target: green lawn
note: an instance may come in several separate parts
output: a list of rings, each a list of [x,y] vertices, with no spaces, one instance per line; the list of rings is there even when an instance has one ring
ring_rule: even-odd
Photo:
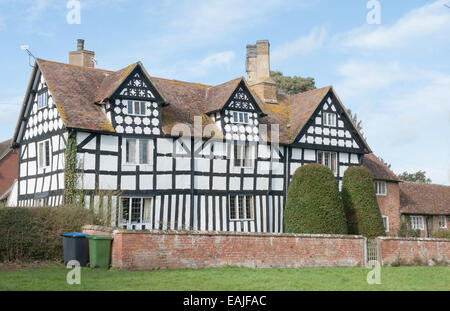
[[[130,290],[166,290],[197,291],[222,290],[226,291],[235,290],[243,290],[247,291],[256,290],[292,290],[296,291],[309,290],[424,290],[438,291],[450,290],[450,267],[383,267],[381,271],[381,285],[367,285],[366,276],[370,270],[365,268],[314,268],[292,269],[251,269],[243,268],[191,269],[147,271],[121,271],[114,269],[106,270],[83,268],[81,274],[81,285],[66,285],[66,274],[69,270],[60,265],[55,265],[44,267],[10,271],[6,269],[0,269],[0,290]]]

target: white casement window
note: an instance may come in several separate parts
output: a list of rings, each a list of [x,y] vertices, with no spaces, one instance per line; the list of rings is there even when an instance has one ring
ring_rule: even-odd
[[[389,217],[386,215],[382,215],[383,223],[385,230],[385,232],[389,232]]]
[[[234,143],[233,161],[234,167],[243,168],[252,168],[253,166],[253,161],[254,147],[249,144],[244,144],[236,143],[235,145]]]
[[[125,141],[125,163],[131,165],[147,164],[151,164],[151,155],[150,140],[146,139],[142,139],[126,138]]]
[[[44,140],[46,141],[39,142],[38,145],[38,167],[39,169],[43,169],[50,168],[51,166],[51,147],[50,140]]]
[[[247,112],[243,112],[233,111],[232,114],[234,120],[234,124],[235,123],[249,124],[249,116]]]
[[[147,111],[146,105],[147,103],[143,101],[134,101],[128,100],[127,103],[128,114],[130,115],[141,116],[147,116],[148,112]]]
[[[38,109],[40,109],[48,106],[48,92],[46,91],[39,94],[38,95]]]
[[[253,204],[254,200],[252,195],[230,195],[230,204],[229,208],[230,214],[230,220],[254,220],[254,209]]]
[[[386,182],[384,181],[376,181],[374,182],[374,186],[376,194],[376,195],[381,196],[386,196],[387,194]]]
[[[337,154],[334,152],[318,151],[317,154],[317,163],[321,164],[330,168],[333,173],[337,175]]]
[[[414,230],[424,230],[424,217],[422,216],[410,216],[411,224],[411,228]]]
[[[439,226],[442,230],[443,229],[447,228],[446,217],[447,216],[439,216]]]
[[[323,114],[323,125],[326,126],[336,127],[337,115],[334,113],[326,112],[324,113]]]
[[[152,198],[121,198],[120,207],[121,211],[120,212],[120,217],[121,215],[120,222],[122,224],[134,224],[151,223]]]

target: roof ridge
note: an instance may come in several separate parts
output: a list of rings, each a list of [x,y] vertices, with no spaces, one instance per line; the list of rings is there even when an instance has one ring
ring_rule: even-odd
[[[401,180],[401,183],[409,184],[413,185],[426,186],[435,186],[450,187],[449,185],[445,185],[432,183],[422,183],[418,182],[406,181]]]
[[[37,63],[38,62],[42,61],[43,62],[59,64],[64,65],[68,67],[71,67],[79,69],[88,70],[102,71],[110,73],[113,73],[117,71],[115,71],[104,69],[92,67],[80,66],[70,64],[66,63],[48,60],[47,60],[40,58],[36,58]],[[118,71],[122,70],[120,69],[121,70],[116,70]]]
[[[213,86],[201,83],[195,82],[186,81],[174,79],[163,78],[159,77],[151,76],[152,79],[156,79],[163,80],[169,82],[174,82],[179,83],[190,84],[202,87],[203,88],[210,88],[215,86]]]

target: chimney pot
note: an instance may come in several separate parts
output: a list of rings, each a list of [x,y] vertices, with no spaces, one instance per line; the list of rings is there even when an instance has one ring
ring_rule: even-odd
[[[77,50],[80,51],[84,50],[84,42],[86,42],[82,39],[78,39],[77,42]]]

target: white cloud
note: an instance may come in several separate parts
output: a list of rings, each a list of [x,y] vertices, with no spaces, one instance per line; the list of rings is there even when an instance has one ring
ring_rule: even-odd
[[[448,177],[449,159],[448,151],[442,148],[448,148],[448,144],[442,144],[448,139],[450,107],[447,102],[450,97],[450,74],[446,74],[422,69],[416,66],[404,65],[397,63],[386,64],[373,62],[351,61],[339,67],[339,72],[343,78],[336,88],[347,107],[351,108],[363,122],[363,130],[373,151],[391,163],[395,172],[426,170],[434,182],[450,184]]]
[[[353,30],[343,35],[336,36],[334,40],[340,42],[347,47],[355,47],[365,49],[372,49],[376,50],[383,49],[390,49],[402,47],[406,47],[410,44],[418,40],[431,40],[435,42],[441,41],[441,43],[447,42],[449,37],[448,34],[450,30],[450,11],[443,6],[447,2],[443,0],[439,0],[432,3],[410,11],[391,26],[383,26],[375,27],[372,25],[367,25]]]
[[[196,75],[203,75],[212,69],[222,68],[223,69],[229,69],[232,63],[235,58],[235,53],[232,51],[221,52],[212,54],[208,56],[201,60],[195,62],[189,66],[191,72]]]
[[[276,62],[280,62],[293,56],[302,55],[307,55],[321,48],[324,42],[327,37],[327,30],[323,27],[321,28],[315,28],[311,31],[309,35],[300,37],[293,41],[289,42],[277,47],[272,53],[271,59]]]

